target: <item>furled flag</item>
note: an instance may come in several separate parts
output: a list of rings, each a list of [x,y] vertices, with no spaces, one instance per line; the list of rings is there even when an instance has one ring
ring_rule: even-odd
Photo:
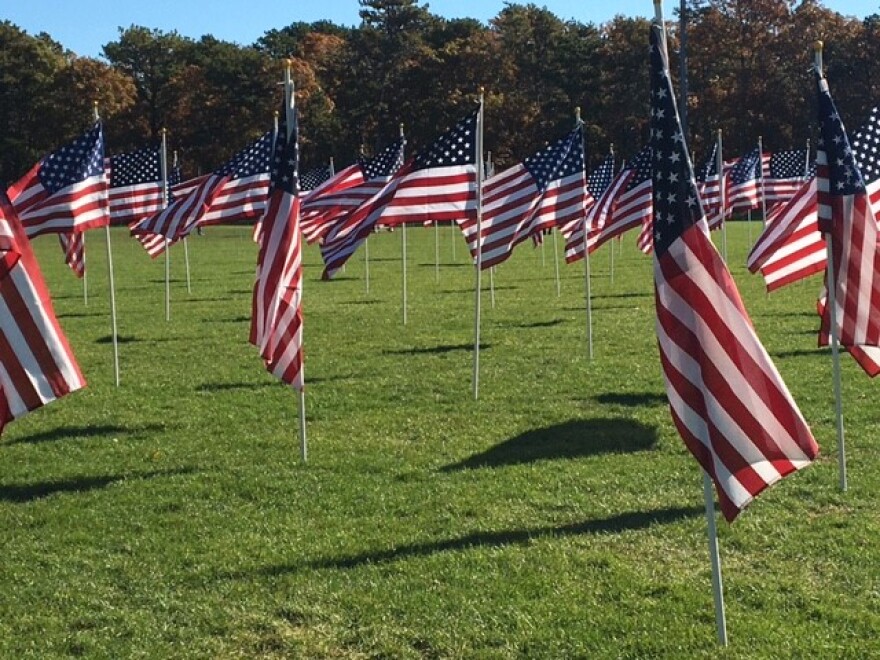
[[[788,150],[773,152],[763,166],[764,188],[765,199],[768,204],[788,201],[800,189],[803,182],[808,178],[809,167],[807,149]]]
[[[725,202],[725,216],[729,217],[735,211],[754,209],[760,205],[760,180],[762,164],[761,154],[756,146],[752,151],[741,157],[734,163],[727,175],[729,179]]]
[[[0,190],[0,431],[10,421],[23,416],[39,407],[85,386],[85,381],[66,338],[58,324],[47,288],[25,232],[5,194]]]
[[[393,226],[403,223],[420,223],[426,220],[445,221],[475,218],[477,210],[477,126],[479,109],[476,109],[426,148],[407,161],[382,190],[337,224],[325,235],[321,250],[325,265],[323,277],[328,280],[346,261],[381,218],[383,224]]]
[[[301,226],[305,238],[310,244],[322,238],[335,224],[381,191],[403,164],[405,141],[401,136],[386,147],[374,157],[369,159],[361,158],[355,165],[359,171],[360,184],[342,186],[335,190],[329,190],[321,195],[308,198],[303,204],[304,209],[307,205],[310,210],[310,215],[302,220]],[[356,176],[350,175],[348,180],[353,181]]]
[[[587,176],[585,202],[586,216],[579,218],[574,218],[560,226],[560,231],[565,239],[565,252],[567,262],[572,262],[583,257],[584,229],[590,227],[597,201],[602,194],[611,184],[614,178],[614,153],[609,153],[598,166],[593,169]]]
[[[46,233],[78,231],[104,226],[109,222],[108,209],[108,185],[104,170],[104,142],[102,125],[99,120],[88,132],[44,157],[21,179],[10,187],[7,193],[28,236],[32,237]]]
[[[163,210],[139,222],[131,228],[132,234],[159,234],[171,240],[181,239],[191,233],[197,226],[257,217],[263,211],[268,190],[269,173],[269,161],[272,148],[272,133],[268,132],[234,156],[223,165],[207,176],[186,194],[176,198]]]
[[[511,255],[514,247],[531,236],[539,236],[542,231],[571,222],[583,222],[585,215],[586,188],[582,128],[579,124],[570,133],[514,166],[486,180],[483,184],[483,209],[481,227],[482,268],[487,269],[504,261]],[[458,221],[475,261],[477,257],[477,223],[475,217]]]
[[[58,237],[64,256],[65,262],[78,278],[82,278],[85,273],[85,244],[84,237],[82,232],[70,232],[68,233],[59,233]]]
[[[840,344],[849,349],[874,349],[880,345],[880,254],[878,250],[878,226],[863,176],[857,163],[846,132],[831,95],[826,79],[817,71],[820,133],[816,159],[817,169],[818,222],[820,231],[830,235],[833,256],[835,305],[826,305],[823,311],[820,333],[820,345],[827,345],[832,321],[837,325]]]
[[[758,493],[788,474],[808,465],[817,455],[819,447],[783,381],[755,333],[733,279],[711,241],[677,111],[661,24],[651,25],[651,140],[654,153],[653,189],[654,211],[654,268],[658,342],[670,408],[675,425],[689,450],[714,482],[724,517],[731,522]]]
[[[304,386],[302,343],[302,255],[299,222],[300,201],[298,195],[298,135],[295,110],[290,140],[287,136],[287,112],[281,111],[282,118],[274,150],[269,198],[262,220],[262,234],[257,262],[257,274],[253,292],[250,340],[258,348],[268,371],[301,392]]]
[[[801,187],[787,202],[777,205],[767,219],[765,229],[754,245],[747,259],[747,266],[752,274],[760,270],[764,278],[768,292],[825,270],[827,249],[818,229],[818,213],[815,178],[801,183]]]
[[[710,155],[697,175],[698,189],[708,221],[710,229],[716,229],[720,227],[723,221],[724,215],[721,208],[721,186],[722,178],[718,172],[718,143],[716,140]]]
[[[112,156],[108,159],[108,165],[110,186],[109,191],[109,210],[111,224],[132,224],[155,213],[163,208],[162,199],[163,186],[162,182],[160,149],[156,147],[148,147],[136,151]]]

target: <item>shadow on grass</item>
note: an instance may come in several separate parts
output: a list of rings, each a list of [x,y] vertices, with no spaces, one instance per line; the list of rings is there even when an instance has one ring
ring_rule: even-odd
[[[800,349],[787,351],[783,351],[773,354],[774,357],[782,358],[797,357],[803,357],[830,356],[831,352],[830,347],[822,347],[824,348],[806,349]]]
[[[506,327],[527,328],[543,328],[556,326],[564,323],[564,319],[554,319],[550,321],[540,321],[529,323],[510,323],[502,324]]]
[[[606,299],[613,299],[644,298],[654,298],[654,293],[643,293],[629,292],[627,293],[616,293],[595,295],[593,299],[595,301]]]
[[[322,279],[319,281],[326,283],[342,282],[347,281],[354,281],[360,279],[352,276],[340,276],[336,275],[330,279]]]
[[[358,300],[344,301],[340,304],[349,305],[371,305],[378,304],[382,301],[373,299],[365,299],[363,300]]]
[[[428,556],[439,552],[465,550],[477,547],[494,547],[514,545],[526,545],[538,539],[594,534],[619,533],[644,529],[660,524],[669,524],[704,514],[702,507],[672,507],[651,511],[634,511],[603,518],[565,525],[489,532],[476,532],[452,539],[398,546],[393,549],[362,553],[345,557],[320,559],[306,564],[310,568],[324,568],[343,569],[356,568],[360,566],[401,560],[413,557]],[[261,572],[269,577],[295,571],[297,567],[290,565],[265,567]]]
[[[657,429],[641,423],[622,419],[601,418],[588,420],[573,420],[547,427],[531,430],[501,443],[486,451],[440,469],[441,473],[468,469],[487,468],[529,463],[540,460],[573,458],[612,453],[628,453],[649,450],[657,443]]]
[[[203,323],[236,323],[251,322],[251,316],[238,316],[236,317],[215,319],[205,318],[201,319]]]
[[[475,345],[471,344],[460,344],[456,345],[443,345],[428,347],[404,349],[388,350],[383,351],[383,354],[390,355],[436,354],[444,354],[457,351],[473,351]],[[492,345],[487,343],[480,343],[480,350],[490,349]]]
[[[440,269],[451,267],[455,268],[460,267],[467,267],[473,269],[474,265],[470,263],[457,263],[453,262],[447,263],[440,261]],[[432,262],[430,263],[420,263],[416,265],[423,267],[428,267],[435,268],[436,264]]]
[[[119,335],[117,337],[117,344],[127,344],[142,341],[133,336]],[[101,344],[111,344],[113,340],[112,334],[106,336],[102,336],[96,339],[94,343]]]
[[[643,407],[662,405],[667,404],[667,398],[665,394],[660,394],[649,392],[643,392],[639,393],[608,393],[598,395],[592,398],[598,403],[617,405],[629,407]]]
[[[103,312],[85,312],[81,313],[75,312],[73,313],[68,313],[56,314],[56,318],[84,318],[95,317],[99,316],[104,317],[108,315]]]
[[[147,432],[152,432],[164,430],[166,426],[159,424],[145,424],[132,426],[110,425],[64,426],[15,439],[5,443],[9,445],[22,444],[37,444],[68,439],[72,437],[83,438],[93,438],[105,436],[132,435]]]
[[[242,382],[229,382],[227,383],[204,383],[194,388],[198,392],[207,393],[242,390],[258,390],[266,388],[274,387],[278,384],[275,382],[254,383]]]
[[[0,501],[12,503],[26,503],[56,494],[69,493],[82,493],[106,487],[114,483],[132,480],[139,480],[195,473],[194,468],[182,468],[178,469],[161,470],[139,473],[115,475],[87,476],[26,484],[18,484],[0,485]]]
[[[471,288],[453,289],[444,289],[439,291],[439,293],[446,294],[460,294],[469,293],[473,294],[475,290],[472,286]],[[516,290],[521,287],[510,285],[495,285],[495,291],[512,290]],[[488,297],[490,293],[488,286],[484,281],[483,297]]]

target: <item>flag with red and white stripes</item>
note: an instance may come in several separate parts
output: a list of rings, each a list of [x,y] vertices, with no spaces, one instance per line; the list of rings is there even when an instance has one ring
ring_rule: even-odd
[[[777,151],[765,156],[763,163],[764,196],[768,204],[787,201],[800,190],[802,183],[809,178],[809,166],[807,149]]]
[[[710,229],[716,229],[721,227],[725,215],[721,207],[722,188],[721,184],[724,179],[718,172],[718,141],[715,141],[710,155],[697,175],[698,191],[702,199],[704,211],[706,214]],[[726,170],[722,162],[722,168]]]
[[[78,278],[82,278],[85,273],[85,243],[83,233],[79,232],[71,232],[69,233],[59,233],[58,237],[64,256],[65,262]]]
[[[0,191],[0,432],[6,423],[85,386],[85,380],[56,318],[48,291],[24,230],[6,196]]]
[[[57,149],[41,159],[25,176],[8,188],[7,194],[28,236],[32,237],[47,233],[77,231],[105,226],[109,223],[108,202],[108,183],[104,168],[104,141],[102,125],[99,120],[90,130],[72,142]]]
[[[654,23],[651,32],[651,77],[654,225],[654,269],[658,343],[672,418],[686,445],[715,484],[722,512],[730,522],[764,489],[789,474],[808,465],[818,455],[818,445],[782,379],[757,336],[742,303],[734,281],[710,239],[675,102],[661,25]]]
[[[439,221],[458,220],[477,217],[477,157],[476,150],[479,107],[408,161],[378,193],[339,222],[326,234],[320,250],[325,264],[323,278],[329,279],[339,270],[378,223],[391,227],[404,223],[420,223],[426,220]]]
[[[356,167],[360,174],[350,173],[335,186],[326,190],[323,194],[311,195],[303,201],[303,209],[308,208],[309,215],[302,218],[301,227],[305,238],[310,244],[322,238],[339,221],[381,191],[403,164],[405,141],[401,136],[371,159],[362,159],[351,167]],[[351,184],[359,178],[361,183]]]
[[[541,232],[571,222],[583,224],[586,212],[586,181],[584,159],[582,126],[578,125],[573,131],[520,163],[484,181],[480,247],[482,268],[487,269],[504,261],[511,255],[514,247],[531,236],[540,242]],[[473,257],[477,260],[477,223],[475,218],[458,220]]]
[[[289,140],[287,134],[287,112],[281,112],[281,121],[273,155],[269,198],[262,220],[262,234],[257,262],[257,274],[253,291],[250,342],[259,348],[266,370],[301,392],[304,388],[302,341],[302,250],[299,224],[298,135],[295,112]]]
[[[105,161],[109,179],[109,211],[111,223],[128,225],[150,216],[163,208],[163,189],[161,169],[161,157],[159,147],[148,147],[136,151],[112,156]]]
[[[835,308],[828,304],[823,311],[820,333],[820,345],[827,344],[832,321],[836,325],[840,344],[846,348],[880,347],[880,251],[877,244],[878,226],[866,184],[824,77],[818,75],[820,138],[817,147],[817,188],[819,229],[831,238],[835,285]]]
[[[762,156],[757,147],[738,159],[731,165],[726,177],[727,184],[726,188],[725,211],[725,216],[729,217],[735,211],[754,209],[760,207],[760,201],[762,162]]]

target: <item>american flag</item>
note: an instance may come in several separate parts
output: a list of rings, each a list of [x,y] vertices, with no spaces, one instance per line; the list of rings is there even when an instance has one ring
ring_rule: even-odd
[[[310,198],[303,203],[303,208],[309,207],[309,215],[303,219],[302,230],[308,243],[312,243],[324,237],[337,222],[366,202],[383,189],[403,164],[405,143],[404,137],[400,137],[386,147],[373,158],[360,160],[355,166],[359,169],[359,176],[351,174],[346,178],[350,183],[359,178],[361,183],[342,186]]]
[[[583,222],[586,210],[585,174],[582,127],[578,125],[573,131],[520,163],[486,180],[483,184],[483,210],[481,226],[482,269],[486,269],[504,261],[511,255],[514,247],[531,236],[540,238],[542,231],[570,222]],[[475,260],[477,256],[477,219],[465,219],[458,222]]]
[[[825,78],[818,74],[820,136],[817,151],[817,175],[818,219],[820,231],[831,236],[835,285],[835,310],[828,304],[823,312],[820,333],[820,344],[827,344],[832,321],[837,327],[840,344],[848,348],[880,347],[880,288],[877,283],[880,272],[880,252],[877,245],[878,227],[867,188]]]
[[[78,231],[104,226],[109,223],[108,206],[108,185],[104,170],[104,140],[101,122],[96,122],[92,129],[72,142],[57,149],[40,160],[25,176],[10,187],[7,193],[29,237],[55,232]]]
[[[294,110],[290,140],[287,136],[287,113],[283,112],[272,160],[271,182],[268,203],[262,219],[262,236],[257,262],[257,275],[253,291],[250,341],[258,348],[268,371],[301,392],[304,387],[302,340],[302,257],[299,225],[298,134]]]
[[[759,270],[764,278],[768,292],[823,271],[826,265],[826,248],[818,229],[818,215],[815,178],[801,183],[800,189],[786,202],[780,205],[768,216],[765,229],[753,247],[747,259],[748,268],[753,274]]]
[[[329,165],[323,165],[308,170],[301,175],[300,180],[301,192],[307,192],[313,190],[333,176],[333,173]]]
[[[773,152],[763,165],[764,189],[765,200],[768,204],[783,201],[787,201],[800,189],[801,185],[808,177],[809,166],[807,148],[798,150],[788,150]]]
[[[780,376],[755,333],[733,279],[711,241],[677,111],[661,24],[651,25],[651,129],[654,158],[653,176],[656,326],[662,366],[673,420],[684,442],[715,484],[724,517],[731,522],[754,497],[784,476],[809,464],[818,454],[818,445]]]
[[[148,147],[136,151],[112,156],[107,161],[110,182],[109,197],[109,210],[111,223],[131,224],[151,215],[162,209],[162,194],[163,190],[161,170],[161,155],[158,147]]]
[[[586,213],[584,217],[572,219],[559,226],[566,243],[565,250],[567,262],[572,262],[583,257],[583,247],[585,226],[589,232],[597,200],[611,184],[614,177],[614,153],[609,153],[598,166],[587,174],[585,204]]]
[[[722,177],[719,176],[717,163],[718,155],[718,143],[716,140],[710,155],[697,175],[698,188],[707,217],[710,229],[720,228],[724,218],[721,207],[721,184]]]
[[[386,225],[393,226],[403,223],[419,223],[426,220],[443,221],[475,218],[477,209],[477,157],[476,150],[478,119],[480,112],[479,107],[406,163],[377,194],[339,222],[325,235],[321,250],[325,265],[323,276],[327,280],[341,267],[380,220]]]
[[[58,236],[62,251],[64,255],[65,262],[78,278],[82,278],[85,273],[85,244],[83,232],[70,232],[68,233],[58,233]]]
[[[625,166],[599,200],[595,206],[604,209],[601,223],[588,234],[588,247],[590,254],[607,241],[619,236],[633,228],[643,225],[652,213],[651,193],[652,153],[650,146],[646,146],[630,161]]]
[[[726,210],[725,215],[729,216],[733,211],[754,209],[760,205],[760,179],[762,168],[762,157],[756,146],[752,151],[741,157],[731,166],[728,176],[727,194],[725,202]]]
[[[57,320],[47,288],[25,232],[6,196],[0,190],[0,430],[10,421],[85,386],[85,380]]]

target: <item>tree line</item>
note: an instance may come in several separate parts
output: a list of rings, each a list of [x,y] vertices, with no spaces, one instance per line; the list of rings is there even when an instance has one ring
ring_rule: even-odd
[[[472,108],[482,86],[485,96],[485,145],[499,166],[511,165],[573,127],[575,107],[582,109],[591,164],[603,158],[611,146],[624,158],[635,154],[648,139],[647,19],[618,16],[602,25],[565,20],[534,4],[507,4],[487,24],[471,19],[447,19],[431,14],[427,5],[413,0],[360,0],[360,25],[351,28],[326,21],[294,23],[268,31],[251,45],[240,45],[206,35],[197,40],[144,26],[120,27],[117,39],[104,45],[102,59],[77,56],[47,34],[30,35],[8,21],[0,22],[0,181],[14,182],[42,155],[81,132],[91,119],[95,102],[104,121],[108,153],[124,152],[158,140],[164,127],[188,177],[216,168],[237,150],[270,128],[280,99],[281,60],[291,59],[300,115],[302,167],[324,164],[332,156],[340,167],[394,139],[403,122],[411,150],[425,144]],[[686,4],[690,143],[700,161],[718,128],[723,129],[726,156],[740,155],[753,147],[760,135],[767,150],[803,147],[815,131],[815,95],[811,69],[814,41],[824,40],[826,71],[847,126],[855,130],[880,96],[880,15],[845,17],[815,0],[691,0]],[[676,14],[669,26],[673,76],[678,77],[679,32]]]

